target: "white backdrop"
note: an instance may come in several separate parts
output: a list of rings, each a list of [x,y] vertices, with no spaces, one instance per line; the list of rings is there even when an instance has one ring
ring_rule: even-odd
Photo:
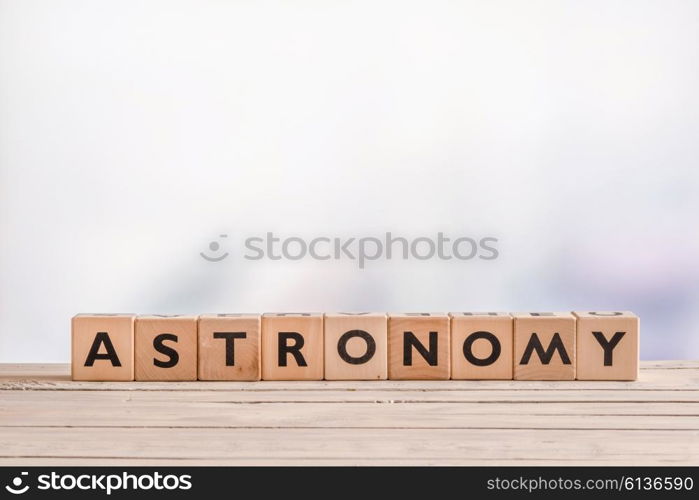
[[[316,1],[142,1],[0,0],[0,362],[69,361],[69,317],[78,312],[182,312],[304,310],[507,310],[632,309],[642,318],[642,356],[647,359],[699,358],[699,230],[699,92],[699,3],[691,1]],[[285,236],[379,236],[388,231],[406,236],[467,235],[498,237],[499,259],[492,261],[375,261],[362,270],[348,261],[245,261],[241,239],[269,231]],[[232,256],[218,263],[205,262],[198,253],[223,232]]]

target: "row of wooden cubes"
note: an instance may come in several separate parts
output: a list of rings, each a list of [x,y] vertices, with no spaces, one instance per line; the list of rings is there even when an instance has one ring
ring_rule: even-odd
[[[182,315],[79,314],[72,319],[72,376],[74,380],[108,381],[269,380],[412,380],[428,379],[603,380],[636,380],[638,372],[639,346],[639,318],[630,312],[576,312],[534,313],[411,313],[395,314],[373,313],[297,313]]]

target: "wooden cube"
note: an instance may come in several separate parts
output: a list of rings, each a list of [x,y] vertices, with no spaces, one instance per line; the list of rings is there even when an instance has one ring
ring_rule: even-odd
[[[78,381],[132,381],[134,377],[134,323],[135,315],[129,314],[79,314],[72,318],[71,351],[72,358],[71,369],[72,379]]]
[[[387,317],[385,313],[336,313],[324,315],[325,380],[385,380],[387,376]]]
[[[197,379],[197,316],[173,315],[151,315],[147,316],[137,316],[135,324],[135,344],[136,348],[135,363],[135,378],[139,381],[188,381]]]
[[[261,316],[256,314],[209,314],[199,316],[198,325],[198,379],[203,380],[226,380],[255,381],[261,379],[260,343]]]
[[[323,315],[318,313],[269,313],[262,316],[262,379],[267,380],[322,380],[324,371],[323,348]]]
[[[613,312],[594,312],[576,311],[577,323],[576,341],[577,345],[577,380],[636,380],[638,376],[639,352],[639,318],[629,311]]]
[[[535,312],[531,313],[518,313],[514,315],[514,380],[573,380],[575,376],[576,363],[575,340],[576,319],[571,313],[563,312]]]
[[[482,313],[460,312],[450,313],[451,323],[450,329],[451,345],[451,379],[485,380],[494,379],[513,379],[513,319],[509,313]]]
[[[449,379],[450,375],[449,336],[449,316],[444,313],[398,313],[389,315],[388,356],[388,371],[389,379],[405,380]]]

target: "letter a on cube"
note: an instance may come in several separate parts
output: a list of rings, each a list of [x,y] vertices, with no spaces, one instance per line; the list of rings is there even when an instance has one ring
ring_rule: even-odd
[[[135,314],[79,314],[72,318],[72,330],[71,341],[72,361],[71,365],[72,379],[78,381],[130,381],[134,379],[134,326]]]

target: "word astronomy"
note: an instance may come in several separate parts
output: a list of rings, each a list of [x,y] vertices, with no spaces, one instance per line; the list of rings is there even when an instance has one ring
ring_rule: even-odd
[[[295,380],[516,379],[521,380],[636,380],[638,373],[639,345],[639,318],[630,312],[602,312],[478,313],[337,313],[333,314],[301,313],[179,315],[79,314],[72,319],[72,379],[84,381]]]

